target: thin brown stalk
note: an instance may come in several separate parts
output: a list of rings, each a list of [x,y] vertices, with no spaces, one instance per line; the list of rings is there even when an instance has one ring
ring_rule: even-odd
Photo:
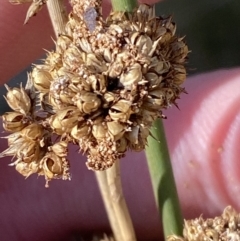
[[[126,203],[123,193],[122,188],[120,173],[120,168],[119,161],[117,161],[112,167],[106,170],[107,176],[107,180],[109,188],[110,198],[117,221],[118,219],[119,228],[121,232],[122,237],[122,241],[136,241],[135,231],[134,230],[132,222]]]
[[[107,179],[107,175],[106,171],[96,171],[95,173],[99,188],[104,204],[112,230],[114,237],[116,241],[122,241],[123,239],[122,234],[120,230],[119,223],[114,210],[110,195],[110,192]]]
[[[60,35],[58,34],[64,33],[65,29],[65,26],[68,20],[66,9],[64,5],[64,1],[62,0],[48,0],[47,2],[47,6],[48,10],[51,20],[54,30],[56,37]]]

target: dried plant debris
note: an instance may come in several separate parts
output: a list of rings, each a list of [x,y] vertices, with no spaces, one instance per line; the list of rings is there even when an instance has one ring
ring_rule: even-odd
[[[240,214],[235,211],[231,206],[227,206],[224,210],[221,216],[204,220],[202,217],[191,220],[186,220],[184,225],[183,236],[185,237],[178,237],[173,235],[168,237],[167,241],[213,241],[240,241]]]
[[[61,34],[56,41],[56,50],[49,52],[44,62],[40,65],[35,65],[28,81],[32,81],[37,94],[36,98],[28,97],[29,93],[22,88],[9,89],[6,100],[14,112],[5,114],[3,118],[4,129],[13,133],[8,137],[9,141],[9,148],[3,152],[0,156],[13,156],[18,159],[13,164],[19,172],[25,176],[35,173],[45,176],[47,180],[58,178],[69,179],[67,155],[67,143],[77,144],[82,152],[87,156],[87,167],[92,170],[104,170],[112,166],[118,158],[122,158],[127,150],[141,151],[145,148],[152,124],[158,118],[164,117],[161,111],[176,103],[184,89],[181,85],[186,77],[185,63],[189,50],[183,39],[175,36],[176,26],[171,17],[156,17],[154,7],[142,4],[132,13],[112,12],[107,19],[103,20],[100,1],[84,1],[70,0],[74,10],[70,13],[65,33]],[[53,144],[50,137],[54,134],[59,135],[59,143]],[[40,104],[41,110],[37,111],[34,105],[28,103],[36,103]],[[34,134],[34,138],[26,136],[30,128]],[[59,144],[58,148],[53,147]]]
[[[43,5],[45,5],[47,1],[48,0],[9,0],[9,2],[15,5],[20,4],[27,3],[31,3],[31,4],[28,9],[24,23],[24,24],[28,23],[29,19],[34,16],[42,9]]]

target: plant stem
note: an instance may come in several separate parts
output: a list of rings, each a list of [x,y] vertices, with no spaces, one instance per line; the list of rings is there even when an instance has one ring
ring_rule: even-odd
[[[146,154],[150,173],[156,201],[160,214],[162,217],[163,227],[165,239],[167,239],[167,236],[174,234],[177,235],[182,235],[183,225],[183,221],[176,187],[168,149],[167,142],[165,137],[164,128],[162,120],[156,120],[151,130],[151,132],[153,137],[149,136],[148,139],[148,145],[146,149]]]
[[[106,170],[107,175],[107,179],[110,195],[111,200],[114,211],[119,224],[119,228],[121,232],[122,236],[122,241],[135,241],[136,239],[134,230],[130,215],[129,214],[125,199],[123,194],[122,189],[120,174],[120,168],[119,161],[117,161],[112,167]]]
[[[56,37],[60,34],[65,32],[65,26],[68,20],[67,13],[64,5],[63,0],[48,0],[47,2],[47,6],[51,20],[54,30]]]
[[[119,223],[117,217],[116,217],[112,202],[109,188],[108,183],[106,171],[96,171],[95,173],[99,188],[105,207],[112,230],[116,241],[120,241],[123,240],[122,234],[120,230]]]
[[[130,12],[134,10],[138,5],[137,1],[135,0],[111,0],[114,12],[115,11],[119,11]]]
[[[116,241],[135,241],[136,239],[134,230],[133,226],[128,210],[124,196],[122,190],[119,161],[117,161],[113,166],[105,171],[97,171],[95,172],[98,183],[104,203],[108,216],[114,235]]]

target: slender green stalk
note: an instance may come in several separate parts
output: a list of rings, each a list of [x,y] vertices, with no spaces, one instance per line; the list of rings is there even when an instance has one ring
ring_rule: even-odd
[[[148,146],[146,149],[146,154],[150,173],[156,201],[160,214],[162,217],[163,227],[165,239],[172,234],[178,235],[182,235],[183,225],[183,221],[176,187],[173,174],[167,143],[165,136],[162,120],[156,120],[151,130],[152,135],[148,139]]]
[[[139,5],[138,4],[136,0],[111,0],[114,12],[115,11],[119,11],[130,12],[135,8]]]

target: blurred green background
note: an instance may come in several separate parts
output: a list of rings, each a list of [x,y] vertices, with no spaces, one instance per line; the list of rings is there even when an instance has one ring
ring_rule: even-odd
[[[221,68],[229,68],[237,66],[240,66],[240,0],[203,0],[199,1],[187,0],[165,0],[158,3],[156,8],[157,12],[157,15],[172,15],[177,25],[177,35],[182,36],[186,36],[186,41],[191,51],[187,65],[188,75],[191,75],[199,73]],[[19,86],[19,83],[26,81],[27,71],[30,71],[31,67],[28,67],[8,82],[10,86]],[[6,103],[2,95],[7,92],[3,86],[0,90],[0,99],[1,103]],[[0,105],[0,114],[8,110],[6,104]],[[38,56],[40,60],[43,56]]]
[[[228,68],[240,65],[240,0],[202,0],[198,1],[190,0],[164,0],[157,5],[157,13],[161,15],[172,14],[177,25],[177,33],[181,36],[185,36],[190,50],[192,51],[189,56],[188,71],[189,75],[221,68]]]

